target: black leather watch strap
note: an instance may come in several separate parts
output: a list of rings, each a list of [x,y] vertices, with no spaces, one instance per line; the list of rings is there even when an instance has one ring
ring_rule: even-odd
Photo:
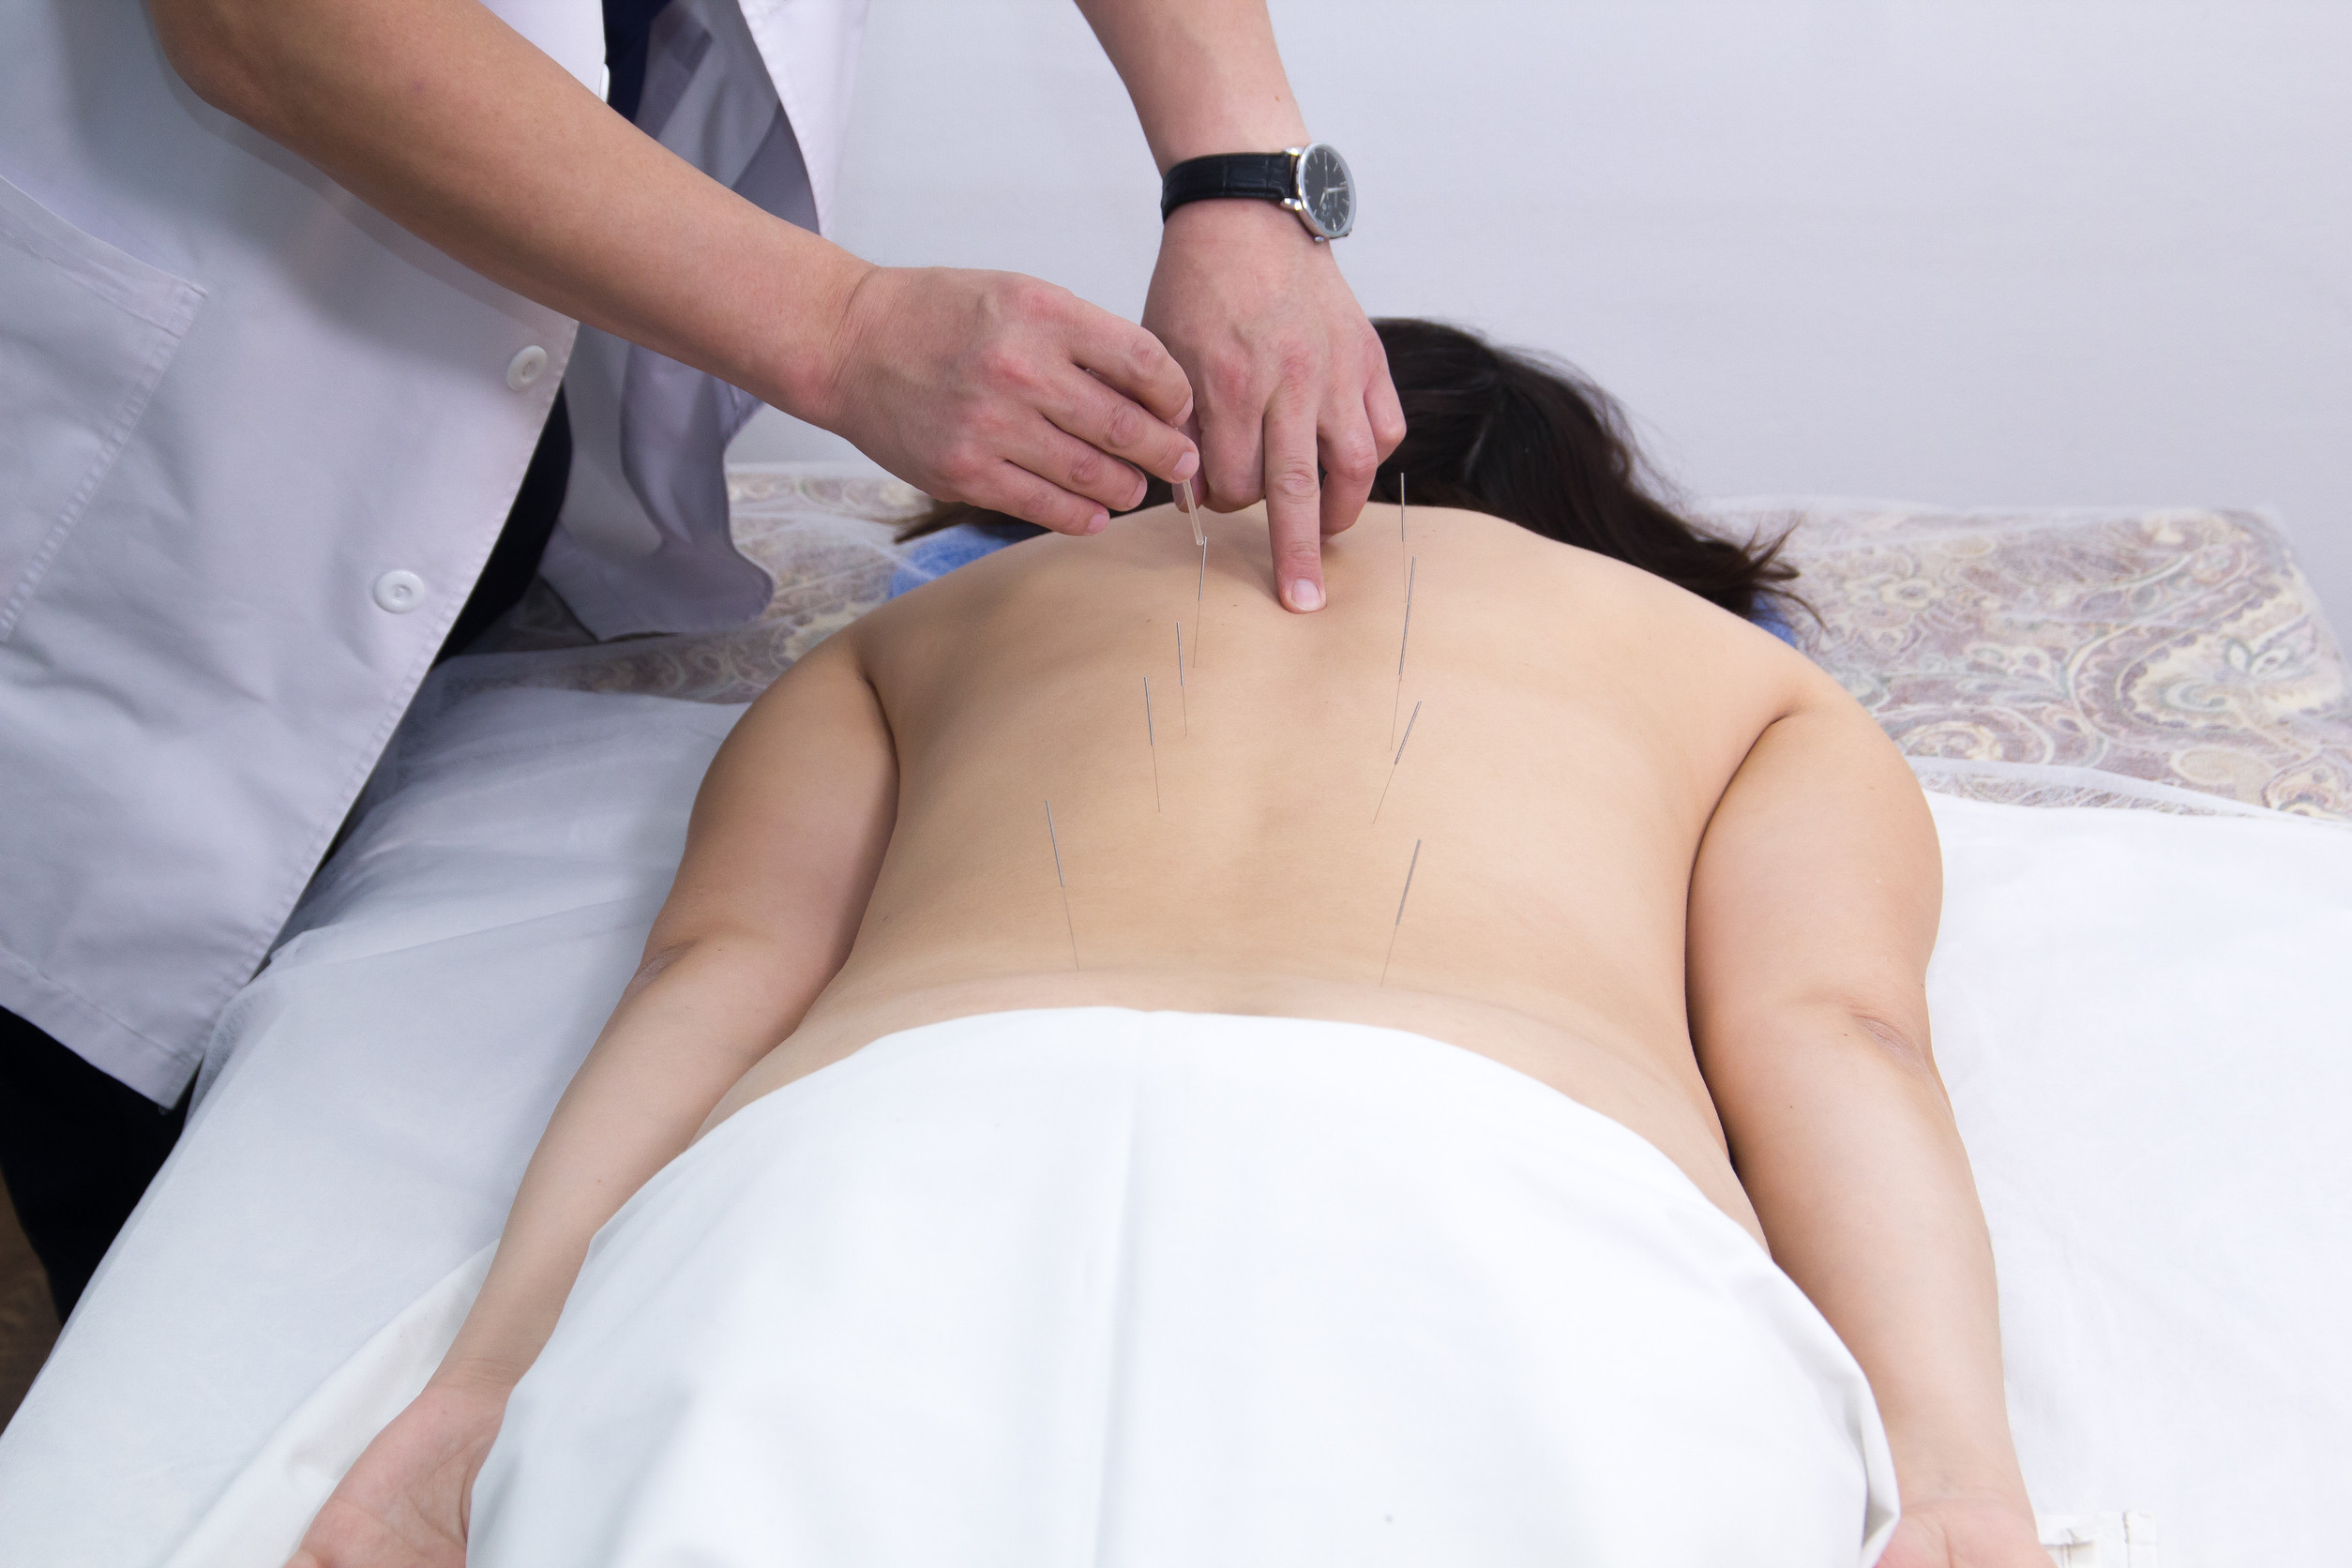
[[[1172,166],[1164,178],[1161,209],[1164,221],[1178,207],[1191,202],[1212,199],[1249,199],[1283,202],[1294,199],[1294,157],[1288,152],[1214,155],[1188,159]]]

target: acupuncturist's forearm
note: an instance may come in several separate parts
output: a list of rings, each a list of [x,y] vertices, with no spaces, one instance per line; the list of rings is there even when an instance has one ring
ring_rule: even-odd
[[[441,1376],[498,1387],[510,1386],[530,1366],[551,1332],[596,1231],[657,1170],[685,1149],[726,1092],[793,1027],[824,977],[807,964],[807,954],[748,934],[718,933],[652,953],[561,1101],[526,1170],[489,1276],[443,1364]]]
[[[1264,0],[1077,0],[1079,8],[1123,80],[1160,171],[1190,158],[1224,153],[1272,150],[1304,143],[1307,131],[1282,67]]]
[[[1922,1040],[1831,1005],[1789,1010],[1755,1026],[1743,1048],[1710,1063],[1709,1075],[1741,1178],[1781,1266],[1817,1305],[1864,1367],[1886,1423],[1906,1508],[1933,1500],[1967,1500],[2029,1514],[2007,1425],[1992,1253],[1977,1194],[1948,1101]]]
[[[821,400],[833,333],[868,264],[759,209],[644,136],[476,0],[149,0],[159,36],[173,65],[200,96],[309,159],[369,204],[458,260],[531,299],[695,366],[796,412]]]

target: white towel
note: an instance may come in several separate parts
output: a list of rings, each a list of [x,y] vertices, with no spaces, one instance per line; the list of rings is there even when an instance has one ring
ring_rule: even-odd
[[[1141,1568],[1147,1564],[1430,1564],[1841,1568],[1876,1561],[1896,1511],[1892,1467],[1867,1383],[1833,1332],[1751,1238],[1641,1138],[1531,1079],[1456,1047],[1362,1025],[1096,1008],[986,1015],[896,1034],[751,1105],[661,1172],[602,1230],[546,1352],[519,1387],[475,1494],[474,1568]]]

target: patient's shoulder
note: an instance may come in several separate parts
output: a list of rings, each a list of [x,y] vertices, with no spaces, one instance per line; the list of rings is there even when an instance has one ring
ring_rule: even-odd
[[[871,686],[866,671],[866,658],[854,623],[816,643],[774,679],[752,704],[744,723],[760,726],[776,722],[776,716],[788,710],[823,710],[832,705],[827,699],[854,687]]]
[[[1548,618],[1563,638],[1603,641],[1619,656],[1616,665],[1653,698],[1704,698],[1704,706],[1750,724],[1750,739],[1774,718],[1805,704],[1853,705],[1836,682],[1778,635],[1664,577],[1614,556],[1544,537],[1499,520],[1481,519],[1489,527],[1488,548],[1496,551],[1496,580],[1510,581],[1526,615]]]
[[[1558,652],[1564,675],[1577,687],[1606,684],[1628,711],[1647,716],[1663,747],[1677,757],[1696,800],[1713,803],[1753,757],[1766,735],[1783,727],[1782,743],[1768,749],[1780,759],[1830,767],[1859,757],[1876,776],[1894,750],[1875,720],[1836,680],[1772,632],[1670,580],[1618,558],[1545,538],[1500,520],[1478,518],[1479,547],[1492,554],[1491,579],[1505,589],[1523,623]]]

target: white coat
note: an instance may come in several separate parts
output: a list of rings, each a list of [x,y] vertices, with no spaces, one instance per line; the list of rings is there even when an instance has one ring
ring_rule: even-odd
[[[196,1069],[214,1016],[260,963],[448,631],[496,538],[570,360],[575,475],[545,569],[599,630],[720,624],[758,610],[764,580],[723,548],[724,495],[709,509],[715,452],[750,409],[749,400],[506,292],[406,234],[289,152],[201,102],[170,69],[141,0],[21,0],[0,7],[0,1003],[153,1099],[170,1101]],[[679,0],[702,33],[661,86],[684,106],[659,138],[731,185],[799,185],[807,223],[829,208],[864,8],[856,0]],[[491,8],[594,91],[601,86],[603,38],[598,0],[487,0]],[[674,462],[681,441],[707,460]]]

